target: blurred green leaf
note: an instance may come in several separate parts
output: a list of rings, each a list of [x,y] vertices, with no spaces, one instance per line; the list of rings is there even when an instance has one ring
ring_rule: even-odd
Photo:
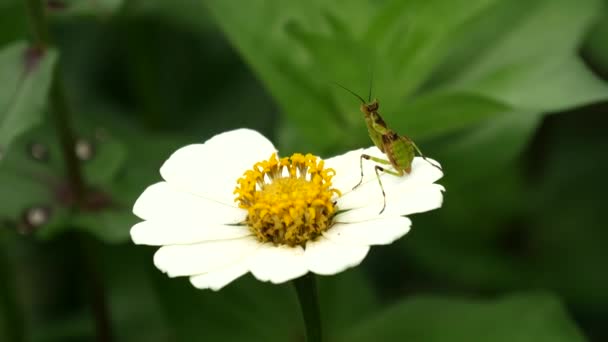
[[[77,213],[70,221],[69,227],[74,227],[73,229],[89,233],[103,242],[110,244],[122,243],[129,240],[130,236],[130,228],[139,220],[133,215],[130,207],[124,208],[108,208],[94,212]]]
[[[52,14],[63,15],[105,15],[110,14],[118,10],[123,5],[123,0],[55,0],[48,6]]]
[[[497,116],[430,146],[437,149],[436,158],[441,161],[446,176],[438,182],[446,186],[445,202],[441,210],[414,217],[417,226],[434,228],[415,230],[403,244],[403,250],[427,272],[447,277],[457,283],[494,289],[502,289],[517,285],[521,279],[530,276],[532,267],[521,258],[514,256],[508,246],[503,246],[498,242],[512,229],[513,221],[521,217],[529,204],[525,201],[527,190],[518,161],[522,152],[528,145],[541,121],[542,115],[525,112],[510,112]],[[438,150],[437,145],[445,146]],[[471,219],[474,212],[474,223]]]
[[[23,341],[26,333],[24,320],[19,298],[17,295],[17,288],[15,282],[15,271],[7,252],[8,248],[8,239],[5,237],[6,231],[0,230],[0,322],[0,339],[8,341]]]
[[[170,279],[154,269],[154,273],[160,294],[159,298],[176,340],[201,341],[213,340],[240,341],[287,341],[303,339],[304,328],[299,306],[291,283],[276,285],[261,282],[248,275],[237,280],[218,292],[194,289],[186,279]],[[318,277],[321,312],[325,333],[329,336],[337,336],[372,315],[378,305],[377,301],[367,280],[357,270],[351,270],[332,277]],[[152,265],[151,258],[147,261]]]
[[[121,141],[113,137],[104,136],[102,139],[83,139],[79,142],[91,147],[91,159],[83,162],[83,169],[89,183],[97,185],[105,185],[111,183],[123,167],[127,159],[127,149]]]
[[[65,221],[65,211],[57,197],[57,192],[62,186],[63,182],[59,167],[61,160],[60,151],[51,132],[48,131],[48,127],[43,126],[35,128],[16,138],[12,145],[11,151],[0,165],[0,197],[12,199],[4,202],[0,207],[0,222],[9,228],[15,229],[24,234],[37,231],[40,225],[31,225],[27,216],[30,210],[42,209],[49,214],[46,220],[40,221],[44,227],[59,225],[60,227]],[[34,157],[33,150],[37,150],[37,157]]]
[[[585,341],[585,339],[571,320],[557,299],[549,295],[516,295],[493,301],[469,301],[461,299],[434,297],[417,297],[400,302],[367,322],[354,327],[343,341],[407,341],[434,342],[447,341],[532,342],[566,342]]]
[[[12,199],[0,207],[0,221],[25,233],[36,232],[38,237],[45,239],[53,238],[59,234],[75,229],[86,231],[109,243],[125,242],[129,236],[129,229],[136,221],[136,217],[130,211],[135,198],[129,197],[125,198],[111,190],[119,174],[125,171],[124,165],[127,159],[126,145],[109,133],[110,127],[97,125],[92,119],[89,123],[76,125],[80,143],[89,145],[87,160],[82,160],[84,175],[90,190],[87,196],[87,203],[82,210],[71,210],[74,198],[68,182],[65,177],[62,153],[51,127],[47,124],[32,130],[16,139],[12,150],[0,168],[0,196]],[[41,208],[48,212],[49,217],[41,226],[29,227],[26,215],[32,208]],[[151,168],[148,172],[157,173],[155,169]]]
[[[27,19],[25,15],[25,7],[21,1],[15,0],[4,0],[0,2],[0,46],[13,42],[24,37],[27,32]]]
[[[110,314],[113,320],[113,328],[116,340],[121,341],[139,342],[158,341],[177,341],[173,335],[172,328],[169,324],[169,318],[161,305],[162,296],[173,297],[173,293],[158,293],[150,274],[158,271],[153,265],[149,251],[136,247],[131,244],[113,245],[106,245],[98,244],[95,254],[100,264],[108,296],[108,305]]]
[[[535,265],[529,258],[528,251],[530,247],[526,242],[524,228],[518,226],[521,222],[522,213],[530,204],[521,199],[526,197],[525,184],[514,166],[486,173],[487,178],[477,181],[471,180],[466,184],[459,183],[457,187],[446,187],[445,203],[441,210],[414,216],[415,230],[402,242],[403,260],[413,262],[420,271],[433,277],[440,277],[441,281],[469,288],[505,291],[522,286],[523,278],[528,285],[536,280]]]
[[[608,183],[603,180],[608,171],[608,161],[604,157],[608,148],[605,130],[607,121],[605,109],[598,107],[566,114],[558,124],[549,125],[545,132],[544,139],[536,146],[542,148],[541,161],[534,169],[535,173],[528,196],[530,203],[526,218],[530,225],[527,244],[531,246],[529,254],[534,258],[536,267],[535,271],[540,283],[550,286],[578,307],[601,312],[608,304],[608,294],[605,290],[608,286],[608,273],[603,271],[608,259],[604,242],[608,240],[608,231],[604,220],[605,214],[605,198],[608,191]],[[581,114],[585,114],[586,120],[581,120]]]
[[[475,125],[483,124],[483,121],[500,120],[500,115],[510,111],[510,107],[504,104],[479,95],[454,92],[438,92],[423,95],[413,98],[411,103],[408,104],[401,115],[408,120],[408,126],[406,131],[408,135],[419,137],[431,137],[449,133]],[[392,120],[397,124],[403,120]],[[445,146],[449,149],[452,144]]]
[[[304,19],[311,24],[323,24],[323,19],[318,13],[317,4],[299,4],[275,1],[266,3],[249,2],[240,4],[222,1],[208,1],[207,5],[221,27],[240,51],[247,62],[251,64],[258,75],[273,95],[285,113],[298,123],[303,131],[307,132],[307,138],[313,132],[323,138],[315,141],[309,138],[312,147],[322,147],[330,141],[337,141],[336,133],[341,119],[336,110],[328,110],[332,106],[325,95],[330,85],[326,82],[333,80],[330,76],[311,71],[309,58],[303,50],[294,43],[285,32],[286,25],[295,19]],[[256,15],[249,17],[247,13]]]
[[[533,1],[502,1],[489,8],[462,26],[454,35],[453,46],[459,46],[443,68],[442,89],[462,89],[506,103],[516,109],[547,111],[562,110],[605,99],[608,95],[608,87],[589,71],[582,63],[576,52],[589,28],[597,18],[603,7],[601,1],[591,0],[576,2],[565,0],[539,0]]]
[[[441,148],[437,148],[436,156],[442,163],[446,171],[444,180],[450,190],[457,182],[468,186],[471,181],[490,180],[492,171],[505,167],[514,162],[530,141],[541,121],[543,115],[526,112],[510,112],[487,120],[462,132],[458,135],[445,138],[445,140],[440,142]]]
[[[482,0],[472,1],[418,1],[352,2],[348,5],[318,2],[304,6],[271,2],[261,6],[253,2],[245,9],[230,3],[212,0],[206,3],[220,26],[254,69],[278,102],[283,112],[303,134],[294,133],[300,142],[295,148],[328,152],[329,146],[360,146],[365,139],[362,116],[357,110],[356,100],[342,90],[331,85],[334,80],[366,96],[372,69],[374,77],[374,92],[381,101],[383,115],[396,130],[414,137],[433,137],[455,131],[508,111],[542,112],[569,108],[608,98],[608,87],[587,70],[575,54],[589,26],[597,16],[601,3],[596,0],[587,0],[575,3],[569,0],[503,1]]]
[[[593,107],[551,118],[551,124],[546,124],[540,136],[535,138],[535,147],[527,165],[515,158],[531,137],[520,133],[533,132],[539,121],[525,113],[511,113],[502,124],[494,120],[479,128],[479,132],[466,134],[472,139],[454,139],[450,149],[445,149],[440,153],[445,169],[446,200],[441,210],[416,217],[416,225],[433,229],[415,229],[403,245],[408,260],[413,260],[422,272],[446,279],[461,286],[503,291],[530,286],[548,288],[559,293],[574,306],[588,310],[602,310],[608,301],[605,290],[608,280],[602,268],[608,260],[603,243],[608,237],[602,223],[604,214],[603,199],[608,189],[604,182],[599,181],[608,171],[608,165],[603,159],[607,145],[603,128],[605,124],[604,113],[599,105],[595,114]]]
[[[18,136],[42,121],[42,116],[52,78],[54,66],[57,56],[55,50],[30,47],[24,42],[16,42],[0,51],[0,84],[6,85],[0,90],[0,161],[9,148],[13,140]]]
[[[77,341],[85,341],[92,338],[92,332],[94,328],[94,323],[92,319],[87,316],[85,312],[80,312],[74,315],[66,317],[57,317],[55,320],[39,325],[37,330],[32,333],[31,340],[35,342],[54,342]]]
[[[245,276],[218,292],[197,290],[185,279],[170,279],[160,272],[156,272],[159,295],[159,299],[176,339],[180,341],[285,341],[303,337],[303,325],[295,295],[289,284],[279,285],[266,284],[256,280],[251,276]]]
[[[322,323],[326,336],[338,336],[344,332],[350,330],[352,326],[364,321],[380,308],[380,304],[376,294],[371,286],[370,282],[360,268],[356,268],[331,276],[317,276]]]
[[[591,64],[601,69],[602,73],[604,76],[608,75],[608,47],[604,40],[608,35],[608,15],[606,10],[604,10],[603,15],[589,34],[584,46],[585,57],[589,59]],[[608,3],[604,6],[608,8]]]

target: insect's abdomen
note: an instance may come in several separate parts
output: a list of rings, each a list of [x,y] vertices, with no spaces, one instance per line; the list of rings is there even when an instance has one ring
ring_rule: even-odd
[[[399,136],[395,133],[391,138],[391,144],[385,144],[390,150],[385,151],[391,163],[396,169],[404,171],[409,173],[411,169],[411,164],[413,160],[415,155],[413,146],[409,140],[405,137]]]

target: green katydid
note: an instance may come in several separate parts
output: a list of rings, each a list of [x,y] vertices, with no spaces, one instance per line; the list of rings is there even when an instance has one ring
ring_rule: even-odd
[[[367,103],[360,95],[337,83],[336,84],[353,95],[361,101],[360,111],[364,114],[369,136],[374,144],[381,152],[385,154],[388,160],[371,156],[367,154],[361,154],[360,159],[361,180],[352,188],[354,189],[361,185],[364,176],[363,169],[363,159],[371,160],[377,163],[374,169],[382,192],[384,203],[379,215],[386,209],[386,196],[379,172],[384,172],[399,177],[403,176],[411,172],[412,162],[416,153],[433,166],[442,171],[441,167],[433,163],[428,159],[423,154],[413,140],[406,136],[400,135],[388,127],[378,111],[379,105],[378,101],[375,99],[371,102],[371,85]],[[388,169],[377,164],[388,165],[392,166],[394,170]]]

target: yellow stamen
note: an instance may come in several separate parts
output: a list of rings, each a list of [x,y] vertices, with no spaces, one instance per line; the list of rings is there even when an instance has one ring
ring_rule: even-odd
[[[337,189],[332,188],[331,178],[335,175],[335,171],[330,168],[325,169],[323,161],[310,154],[304,155],[297,153],[289,157],[278,159],[274,152],[268,160],[256,163],[251,170],[247,170],[238,181],[234,192],[237,196],[235,200],[240,207],[248,211],[246,222],[250,229],[261,242],[271,242],[275,244],[283,244],[291,246],[302,245],[307,241],[315,238],[331,226],[333,217],[336,211],[335,199],[341,195]]]

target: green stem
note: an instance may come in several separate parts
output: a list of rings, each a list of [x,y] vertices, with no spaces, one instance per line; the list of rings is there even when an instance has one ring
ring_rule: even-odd
[[[294,283],[302,312],[306,329],[307,341],[310,342],[322,342],[322,334],[319,304],[316,285],[316,280],[313,273],[308,273],[306,275],[294,280]]]
[[[75,209],[82,205],[86,190],[79,161],[75,153],[75,138],[71,121],[72,116],[65,90],[61,73],[61,64],[59,61],[54,71],[54,75],[51,86],[49,103],[55,128],[58,135],[66,168],[67,175],[75,201]],[[91,307],[96,327],[96,340],[100,342],[107,342],[112,340],[111,328],[107,304],[107,298],[95,257],[89,250],[90,244],[86,239],[79,241],[83,259],[83,268],[86,273],[91,299]],[[45,15],[45,9],[43,0],[26,0],[27,9],[34,45],[43,49],[49,46],[51,42],[47,21]]]
[[[26,0],[26,3],[29,21],[32,32],[32,37],[34,44],[44,48],[49,44],[49,38],[48,27],[46,21],[44,10],[44,6],[42,0]]]
[[[64,88],[61,76],[61,66],[59,62],[56,67],[50,92],[50,106],[55,118],[54,122],[56,131],[58,135],[66,168],[68,178],[70,182],[70,186],[74,195],[76,206],[80,205],[83,201],[85,194],[85,187],[82,174],[81,165],[75,153],[75,145],[76,143],[70,119],[71,115]]]
[[[67,175],[75,198],[75,204],[80,204],[83,200],[85,188],[83,180],[81,167],[74,150],[75,140],[71,123],[71,113],[65,92],[61,75],[61,66],[59,61],[55,69],[50,91],[50,107],[53,120],[58,135],[63,157],[65,162]],[[37,46],[44,49],[51,44],[51,42],[44,10],[44,4],[42,0],[26,0],[27,10],[32,33],[33,43]]]
[[[0,316],[4,318],[3,331],[4,329],[4,336],[9,341],[21,342],[25,341],[25,331],[24,316],[19,305],[15,283],[15,277],[12,266],[9,261],[7,255],[1,251],[0,256],[0,309],[2,309]]]
[[[105,288],[103,282],[102,275],[100,271],[99,259],[97,255],[96,241],[90,236],[79,234],[75,243],[79,246],[79,254],[86,279],[91,307],[95,319],[96,331],[96,342],[109,342],[113,340],[110,320]]]

